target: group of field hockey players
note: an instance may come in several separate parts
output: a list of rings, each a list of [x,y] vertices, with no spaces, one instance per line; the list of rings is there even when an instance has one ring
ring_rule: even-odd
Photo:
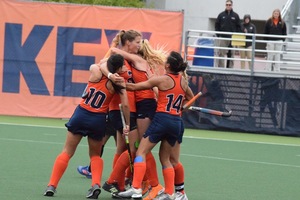
[[[184,189],[184,169],[179,159],[180,150],[184,129],[183,121],[181,117],[183,105],[194,97],[186,78],[185,72],[187,64],[179,53],[173,51],[168,54],[162,49],[153,49],[147,40],[142,38],[142,34],[135,30],[122,30],[117,34],[112,43],[109,51],[103,60],[96,64],[91,65],[90,70],[91,74],[86,88],[82,96],[82,100],[75,110],[66,126],[68,130],[67,137],[63,151],[56,157],[50,179],[43,196],[53,196],[61,178],[82,137],[87,136],[89,149],[90,165],[78,167],[78,172],[93,180],[86,198],[97,199],[102,189],[110,193],[113,198],[128,199],[184,200],[188,199]],[[101,157],[103,150],[103,146],[109,137],[116,133],[116,152],[113,159],[113,168],[108,179],[102,184],[103,161]],[[164,187],[159,182],[155,159],[151,151],[160,141],[159,156],[162,167],[162,172],[164,180]],[[125,123],[121,123],[123,114]],[[119,105],[121,105],[122,113]]]

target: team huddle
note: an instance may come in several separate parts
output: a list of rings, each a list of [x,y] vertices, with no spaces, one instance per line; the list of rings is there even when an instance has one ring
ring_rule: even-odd
[[[142,38],[142,34],[135,30],[122,30],[114,37],[111,47],[103,59],[98,63],[90,66],[90,75],[86,89],[83,93],[81,101],[66,125],[68,131],[64,147],[62,151],[55,160],[49,182],[43,196],[53,196],[60,180],[66,170],[69,161],[74,154],[78,145],[83,137],[87,136],[89,150],[90,166],[78,167],[78,172],[90,178],[92,183],[86,198],[97,199],[102,189],[112,194],[112,198],[127,199],[186,200],[188,199],[184,189],[184,168],[179,158],[184,128],[183,122],[181,117],[183,105],[194,97],[193,93],[189,87],[185,72],[187,64],[179,53],[173,51],[168,54],[162,49],[153,49],[148,40]],[[103,161],[102,156],[104,145],[111,135],[115,136],[116,146],[116,152],[113,159],[113,168],[108,179],[102,184]],[[155,159],[151,151],[160,141],[159,158],[161,163],[164,185],[159,183]]]

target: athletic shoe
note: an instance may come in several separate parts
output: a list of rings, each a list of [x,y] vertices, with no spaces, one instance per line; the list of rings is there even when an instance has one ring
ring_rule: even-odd
[[[143,198],[145,196],[147,196],[151,189],[151,186],[148,180],[147,181],[143,181],[142,184],[142,194]]]
[[[184,193],[184,194],[180,192],[176,192],[175,195],[175,200],[188,200],[186,193]]]
[[[159,183],[156,187],[152,187],[149,192],[148,195],[143,198],[143,200],[151,200],[155,198],[157,196],[163,193],[164,191],[164,187],[160,184]]]
[[[90,188],[86,197],[86,198],[91,199],[98,199],[99,194],[101,193],[100,186],[97,184],[94,185],[94,186]]]
[[[105,182],[102,186],[103,189],[108,192],[112,194],[119,193],[120,191],[118,187],[118,184],[116,183],[109,184],[108,182]]]
[[[54,186],[50,185],[49,187],[48,185],[43,195],[45,196],[49,196],[49,197],[54,195],[55,191],[56,193],[56,188]]]
[[[113,193],[112,195],[111,193],[111,198],[114,199],[131,199],[131,197],[123,197],[118,195],[118,193]]]
[[[90,179],[92,178],[92,174],[89,170],[89,166],[79,166],[78,165],[77,170],[80,174],[85,176]]]
[[[162,193],[155,198],[153,199],[156,200],[175,200],[175,195],[173,195],[175,194],[171,195],[164,193]]]
[[[125,178],[125,190],[131,189],[130,188],[132,184],[132,179],[129,178]]]
[[[116,196],[124,198],[129,198],[131,197],[133,199],[142,199],[142,190],[141,188],[137,189],[136,189],[132,187],[130,189],[123,192],[119,192]]]

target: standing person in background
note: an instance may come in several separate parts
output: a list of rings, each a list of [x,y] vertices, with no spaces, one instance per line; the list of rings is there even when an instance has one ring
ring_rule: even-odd
[[[244,33],[248,33],[255,34],[256,32],[256,26],[252,23],[251,22],[251,17],[249,14],[245,14],[247,15],[244,15],[242,26],[242,30]],[[241,50],[240,53],[241,60],[242,59],[251,59],[252,57],[252,41],[246,41],[245,46],[239,48],[244,48],[248,50],[248,51]],[[241,61],[241,69],[245,69],[245,61]],[[249,35],[245,38],[248,40],[252,40],[252,36]],[[251,65],[251,61],[248,61],[248,69],[250,69]]]
[[[235,12],[234,12],[232,8],[233,4],[233,0],[226,0],[226,7],[225,11],[221,12],[218,16],[215,23],[215,31],[232,32],[241,32],[241,26],[240,19],[239,15]],[[229,34],[219,34],[218,32],[217,37],[223,38],[227,38],[228,40],[217,39],[217,46],[224,48],[232,47],[231,44],[231,39],[230,41],[231,35]],[[231,50],[232,51],[228,51],[228,49],[215,49],[216,53],[215,54],[219,57],[224,57],[227,53],[227,58],[229,58],[234,57],[235,53],[235,51]],[[217,59],[216,62],[216,66],[219,67],[225,67],[224,60],[225,59]],[[227,67],[229,68],[233,68],[233,60],[228,60],[229,64]]]
[[[92,174],[93,173],[91,187],[86,197],[90,199],[97,199],[101,192],[100,188],[103,169],[103,159],[100,157],[103,144],[103,139],[105,135],[106,123],[106,118],[109,104],[115,92],[120,94],[121,101],[124,109],[124,113],[127,126],[123,129],[124,133],[129,131],[129,108],[127,94],[125,87],[125,83],[121,84],[124,86],[116,85],[109,80],[108,77],[102,74],[97,64],[93,64],[90,68],[91,73],[89,79],[88,84],[81,98],[83,98],[75,110],[71,118],[65,125],[68,129],[67,136],[62,152],[57,157],[54,163],[50,179],[43,196],[53,196],[60,181],[64,173],[68,166],[68,164],[82,138],[87,136]],[[124,58],[118,54],[114,54],[107,61],[107,67],[111,73],[121,73],[123,69]]]
[[[283,36],[287,35],[287,31],[286,24],[283,20],[279,9],[275,9],[272,13],[272,15],[266,22],[264,30],[264,34],[277,35],[279,35]],[[284,38],[274,37],[268,37],[264,38],[270,42],[267,42],[266,49],[269,51],[280,51],[282,50]],[[281,64],[277,63],[268,62],[266,65],[266,70],[269,71],[280,71],[280,65]],[[268,52],[267,59],[269,61],[280,61],[280,53]],[[274,65],[272,70],[272,67],[273,63]]]

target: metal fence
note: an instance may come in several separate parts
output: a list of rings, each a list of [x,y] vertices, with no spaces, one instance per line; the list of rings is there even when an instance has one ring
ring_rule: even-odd
[[[294,36],[280,36],[284,39],[281,50],[269,51],[264,48],[256,48],[257,44],[277,43],[277,41],[267,41],[262,38],[273,36],[258,34],[233,34],[245,36],[251,35],[252,48],[248,49],[237,47],[218,47],[218,40],[223,39],[215,36],[218,34],[226,34],[221,32],[190,30],[186,33],[184,56],[190,65],[188,71],[190,85],[194,93],[201,91],[204,94],[195,102],[195,106],[218,110],[232,110],[232,116],[228,118],[224,118],[191,111],[184,113],[183,117],[186,127],[200,129],[208,129],[225,130],[266,134],[300,136],[300,37]],[[232,50],[236,52],[232,57],[221,57],[217,56],[220,49]],[[240,59],[239,51],[251,51],[253,56],[249,59]],[[267,53],[272,53],[280,55],[278,61],[268,60]],[[240,61],[251,61],[249,68],[241,69]],[[227,61],[234,61],[233,68],[226,68]],[[216,66],[216,63],[221,60],[225,61],[223,66]],[[272,68],[267,70],[266,65],[271,62]],[[235,39],[236,44],[246,39]],[[276,64],[280,67],[277,71],[273,68]],[[230,38],[224,38],[227,40],[233,40]]]
[[[259,34],[250,34],[240,33],[222,32],[198,30],[188,30],[185,35],[184,58],[190,62],[190,69],[202,67],[203,69],[211,71],[218,70],[216,71],[230,70],[225,65],[221,67],[217,67],[216,63],[222,60],[226,63],[230,61],[234,62],[234,70],[241,70],[241,61],[245,61],[247,64],[250,60],[251,65],[246,69],[241,71],[241,73],[260,74],[268,74],[274,76],[300,76],[300,35],[291,35],[283,36]],[[235,43],[252,42],[252,48],[245,48],[238,46],[221,47],[217,45],[221,40],[233,41],[231,35],[238,36],[234,40]],[[227,56],[223,57],[219,57],[217,53],[221,50],[226,50],[235,52],[231,57]],[[278,50],[274,50],[270,51],[265,48],[267,44],[281,44],[282,48]],[[252,58],[242,59],[240,56],[241,51],[252,51]],[[276,60],[267,60],[269,53],[279,56],[280,59]],[[281,38],[285,41],[264,40],[265,37],[274,38]],[[218,34],[228,35],[228,38],[215,37]],[[271,70],[267,70],[266,67],[268,63],[272,66]],[[240,39],[249,35],[253,39]],[[275,65],[279,66],[279,70],[274,71],[274,67]]]

